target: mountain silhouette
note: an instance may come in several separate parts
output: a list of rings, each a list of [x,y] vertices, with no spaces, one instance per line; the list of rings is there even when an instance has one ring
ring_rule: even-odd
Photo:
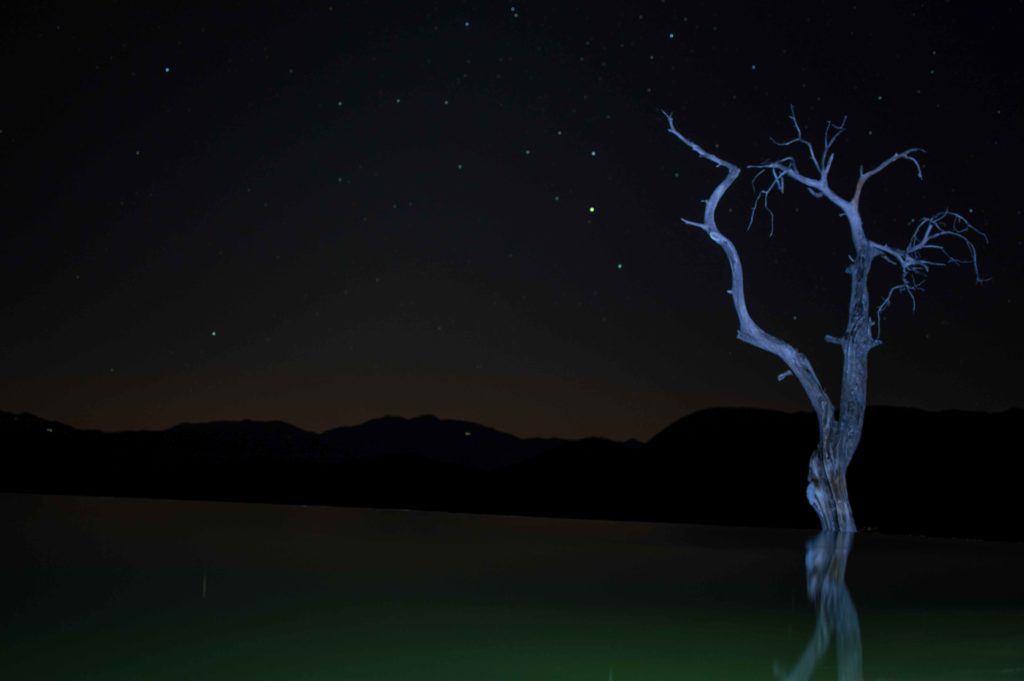
[[[104,432],[78,429],[32,415],[0,412],[0,491],[272,502],[758,526],[817,527],[817,520],[804,498],[808,460],[817,440],[813,414],[734,408],[702,410],[677,420],[645,443],[600,439],[519,438],[475,423],[424,416],[411,419],[389,416],[316,434],[281,422],[238,421],[182,424],[163,431]],[[860,528],[903,533],[1024,540],[1024,532],[1015,521],[1017,450],[1010,445],[1018,435],[1024,411],[1017,409],[995,414],[956,411],[934,412],[892,407],[869,407],[862,442],[849,470],[851,495]]]
[[[402,455],[412,455],[443,463],[459,465],[478,470],[495,470],[533,458],[562,444],[565,440],[536,438],[524,439],[474,423],[454,420],[443,420],[431,415],[426,415],[411,419],[390,416],[372,420],[357,426],[335,428],[320,434],[320,440],[333,451],[341,452],[350,457],[372,457]]]

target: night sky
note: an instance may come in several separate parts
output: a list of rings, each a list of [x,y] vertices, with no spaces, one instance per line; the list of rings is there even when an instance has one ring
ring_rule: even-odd
[[[673,111],[680,131],[736,164],[781,156],[768,138],[787,138],[790,104],[815,142],[828,121],[848,116],[848,130],[838,145],[832,185],[848,196],[859,165],[873,166],[895,151],[922,146],[924,182],[899,163],[869,183],[861,204],[870,238],[903,247],[914,219],[946,208],[961,211],[990,237],[978,255],[985,284],[976,285],[970,268],[934,269],[914,313],[901,297],[883,319],[883,344],[872,355],[871,404],[997,411],[1022,405],[1020,331],[1024,299],[1021,167],[1024,151],[1023,3],[815,3],[637,2],[602,8],[598,3],[330,3],[66,3],[24,2],[0,13],[0,408],[105,430],[167,427],[183,421],[277,418],[314,431],[389,414],[467,419],[525,436],[648,438],[678,417],[713,405],[808,410],[797,382],[775,380],[782,362],[737,340],[725,258],[706,235],[678,221],[700,217],[701,201],[723,175],[667,134],[659,109]],[[719,220],[745,258],[751,313],[763,327],[803,348],[834,395],[839,352],[823,335],[842,333],[846,309],[849,232],[834,210],[794,186],[777,200],[774,236],[762,217],[746,228],[752,197],[748,172],[729,193]],[[894,283],[892,268],[879,261],[872,276],[878,294]]]

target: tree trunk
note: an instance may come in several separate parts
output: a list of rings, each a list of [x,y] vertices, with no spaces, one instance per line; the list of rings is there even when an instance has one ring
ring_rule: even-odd
[[[852,457],[852,452],[847,456],[837,450],[841,447],[841,439],[836,436],[834,427],[824,437],[810,459],[807,492],[808,501],[817,514],[823,531],[830,532],[857,532],[849,497],[846,479],[846,466],[843,462]]]
[[[834,532],[857,532],[847,489],[846,472],[861,439],[867,398],[868,354],[878,344],[871,331],[870,306],[868,287],[868,277],[874,255],[863,234],[859,213],[855,206],[850,206],[847,215],[853,230],[856,254],[846,271],[852,277],[847,327],[841,339],[830,339],[841,346],[844,355],[840,406],[837,420],[819,418],[819,445],[810,459],[807,494],[808,500],[818,516],[823,530]]]

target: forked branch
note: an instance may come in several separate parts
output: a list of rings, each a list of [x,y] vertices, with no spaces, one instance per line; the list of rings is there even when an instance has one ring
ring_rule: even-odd
[[[838,124],[829,121],[826,125],[820,150],[816,149],[813,143],[804,136],[794,109],[791,105],[789,119],[795,133],[794,137],[784,141],[772,140],[775,145],[782,147],[798,146],[804,148],[815,172],[805,173],[800,170],[796,157],[791,155],[749,166],[758,171],[753,180],[756,189],[760,178],[769,177],[771,182],[757,190],[748,226],[752,223],[758,207],[763,207],[769,214],[774,231],[774,216],[768,204],[769,196],[776,191],[783,194],[786,178],[791,179],[804,186],[814,198],[826,198],[841,209],[846,214],[851,207],[850,202],[844,199],[831,188],[828,178],[835,156],[833,148],[837,140],[845,130],[846,118]]]
[[[923,154],[925,150],[918,148],[911,148],[904,151],[896,153],[870,170],[864,171],[861,166],[854,194],[852,200],[852,204],[858,205],[863,187],[870,178],[879,173],[893,163],[899,160],[906,160],[914,165],[918,179],[923,181],[923,175],[921,166],[914,154]]]
[[[838,124],[827,122],[824,130],[823,141],[819,149],[804,135],[793,108],[791,107],[789,118],[795,132],[795,136],[785,141],[771,140],[780,147],[800,146],[804,148],[814,172],[808,173],[801,172],[796,157],[787,156],[749,166],[758,170],[754,180],[757,193],[748,224],[752,224],[757,208],[762,207],[768,214],[774,231],[774,215],[769,206],[770,195],[775,191],[782,193],[785,187],[785,180],[789,178],[804,186],[813,197],[827,199],[841,210],[850,221],[855,243],[862,241],[858,228],[860,221],[858,210],[860,197],[867,181],[897,161],[906,160],[914,165],[918,178],[922,178],[922,168],[916,156],[925,152],[920,148],[912,148],[896,153],[869,170],[860,169],[856,186],[851,198],[846,199],[833,189],[829,182],[829,175],[835,156],[833,149],[836,142],[845,130],[846,117]],[[770,177],[768,184],[757,189],[756,183],[763,177]]]
[[[880,332],[881,315],[891,304],[895,294],[904,293],[910,298],[912,309],[916,310],[916,293],[922,290],[930,268],[951,265],[970,265],[974,271],[976,283],[982,283],[987,280],[980,275],[976,245],[971,238],[979,238],[988,243],[987,235],[961,214],[947,209],[936,214],[919,220],[906,247],[900,249],[876,242],[870,242],[874,254],[899,268],[901,281],[890,289],[877,308],[875,313],[876,335]]]
[[[731,277],[731,287],[728,292],[732,299],[739,324],[738,339],[777,356],[786,364],[788,371],[780,375],[780,380],[790,373],[798,379],[818,417],[819,427],[824,430],[830,426],[834,417],[834,407],[818,378],[809,360],[792,345],[766,332],[752,318],[746,305],[743,267],[737,250],[732,241],[719,230],[716,220],[716,210],[724,194],[740,175],[740,167],[709,152],[695,142],[683,135],[676,129],[672,115],[663,111],[670,133],[685,144],[700,157],[726,169],[726,177],[721,180],[704,203],[704,215],[702,221],[682,219],[683,224],[703,230],[725,253],[730,267]]]

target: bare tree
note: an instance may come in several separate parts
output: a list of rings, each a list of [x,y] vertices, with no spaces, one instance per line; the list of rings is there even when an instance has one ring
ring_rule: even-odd
[[[724,251],[731,271],[731,296],[739,324],[738,339],[781,358],[788,369],[777,377],[796,376],[816,413],[820,441],[810,460],[807,497],[825,531],[856,532],[846,481],[847,468],[860,442],[867,396],[868,355],[880,342],[880,318],[898,292],[909,296],[913,304],[931,267],[965,263],[973,268],[976,280],[981,283],[974,238],[988,239],[961,214],[946,210],[919,220],[906,246],[899,248],[873,241],[865,233],[859,202],[868,181],[899,160],[911,164],[921,180],[920,149],[912,148],[894,154],[869,170],[860,169],[853,193],[846,199],[830,184],[829,173],[833,166],[835,142],[844,131],[845,120],[838,125],[828,122],[820,149],[805,137],[793,111],[789,118],[796,134],[788,141],[772,141],[782,148],[791,148],[806,156],[811,171],[805,173],[791,155],[749,166],[758,189],[748,224],[748,229],[759,206],[768,212],[774,230],[774,215],[767,204],[772,194],[782,192],[787,180],[804,186],[814,198],[826,200],[837,207],[848,225],[852,249],[846,269],[851,278],[846,330],[841,337],[825,336],[826,341],[841,346],[843,362],[838,411],[807,357],[791,344],[767,332],[753,320],[746,303],[742,262],[734,244],[719,228],[715,214],[723,197],[739,176],[742,168],[709,152],[677,130],[672,115],[663,111],[670,132],[699,156],[727,172],[705,201],[702,221],[682,219],[683,223],[702,230]],[[874,259],[879,258],[897,268],[901,279],[873,309],[867,281]]]

